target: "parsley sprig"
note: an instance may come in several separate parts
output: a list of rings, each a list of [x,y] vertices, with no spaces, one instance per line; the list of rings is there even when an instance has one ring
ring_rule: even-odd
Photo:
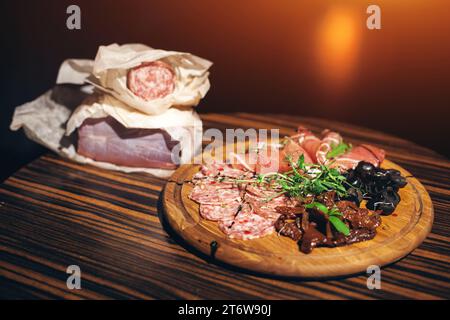
[[[281,189],[283,193],[285,193],[291,197],[303,198],[309,195],[318,195],[324,192],[334,190],[340,196],[347,196],[347,191],[344,185],[346,182],[346,178],[336,169],[328,167],[324,165],[314,164],[306,164],[303,155],[301,155],[296,163],[293,162],[292,157],[286,157],[291,166],[292,170],[284,173],[273,172],[264,174],[260,174],[257,178],[257,183],[266,183]]]
[[[350,234],[350,230],[348,226],[339,218],[343,216],[344,215],[340,212],[339,212],[338,208],[334,206],[333,208],[329,209],[323,204],[318,202],[313,202],[305,205],[305,209],[306,208],[312,209],[313,208],[322,212],[326,215],[327,215],[329,221],[334,227],[337,231],[347,236]]]
[[[343,142],[342,142],[337,145],[333,144],[331,150],[326,154],[326,158],[329,159],[335,158],[341,155],[346,153],[352,149],[352,145],[351,144],[347,144]]]

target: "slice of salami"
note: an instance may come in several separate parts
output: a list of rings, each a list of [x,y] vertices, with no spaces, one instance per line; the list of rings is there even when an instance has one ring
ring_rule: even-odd
[[[229,220],[233,221],[234,218],[240,206],[240,202],[236,201],[226,204],[216,205],[200,204],[200,213],[202,217],[208,220],[214,221],[218,221],[222,220],[225,221]]]
[[[233,225],[234,221],[234,216],[233,218],[227,219],[223,219],[218,221],[218,226],[221,231],[226,234],[228,234],[229,230],[229,228]]]
[[[227,181],[223,182],[217,180],[212,178],[207,178],[197,182],[194,189],[196,189],[199,191],[208,192],[213,192],[218,189],[231,189],[235,187],[236,186],[232,183]]]
[[[270,189],[269,189],[262,185],[253,184],[249,184],[246,189],[247,193],[263,199],[268,199],[276,197],[280,197],[283,196],[278,194],[281,192]]]
[[[206,165],[202,166],[201,172],[206,176],[214,177],[218,176],[232,178],[248,177],[253,175],[252,173],[240,169],[234,168],[231,165],[223,163],[213,163]]]
[[[211,163],[213,164],[203,165],[202,164],[201,171],[204,176],[208,176],[213,177],[218,175],[220,169],[221,171],[223,167],[223,166],[215,163]]]
[[[175,73],[170,65],[161,61],[154,61],[152,62],[144,63],[129,70],[127,77],[127,86],[129,90],[139,97],[147,101],[164,97],[173,92],[175,88]]]
[[[214,190],[209,189],[203,189],[196,185],[189,196],[193,200],[201,204],[206,204],[215,205],[226,204],[235,201],[239,201],[241,198],[240,194],[240,190],[236,188],[218,188]]]
[[[238,213],[234,220],[232,224],[228,226],[224,221],[219,226],[224,233],[230,238],[242,240],[247,240],[254,239],[266,236],[270,234],[274,231],[274,224],[275,220],[271,219],[267,219],[260,216],[256,214],[247,206]]]
[[[220,175],[225,177],[234,178],[248,177],[250,173],[250,177],[251,176],[254,174],[247,172],[249,171],[244,171],[240,169],[232,168],[232,167],[228,165],[226,166],[225,166],[223,171],[220,172]]]
[[[201,180],[207,178],[203,173],[201,170],[199,171],[193,176],[192,180]]]

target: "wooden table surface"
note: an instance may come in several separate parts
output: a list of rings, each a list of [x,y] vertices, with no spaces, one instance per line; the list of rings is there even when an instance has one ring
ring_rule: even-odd
[[[345,139],[353,143],[369,143],[385,148],[389,159],[404,167],[419,179],[430,193],[435,208],[435,220],[432,232],[422,245],[402,260],[381,270],[381,290],[369,290],[366,285],[367,274],[324,281],[310,281],[294,279],[267,278],[218,265],[195,254],[161,225],[159,195],[166,181],[141,174],[128,174],[111,172],[86,165],[80,165],[48,153],[24,167],[9,178],[0,187],[0,298],[43,298],[96,299],[100,298],[177,299],[313,299],[317,298],[336,299],[406,298],[417,299],[450,298],[450,251],[449,238],[450,216],[450,161],[432,151],[392,136],[344,124],[323,120],[279,115],[219,114],[203,114],[205,128],[280,128],[280,135],[291,134],[298,124],[302,123],[317,131],[327,127],[341,132]],[[69,290],[66,285],[68,265],[78,265],[81,270],[81,290]]]

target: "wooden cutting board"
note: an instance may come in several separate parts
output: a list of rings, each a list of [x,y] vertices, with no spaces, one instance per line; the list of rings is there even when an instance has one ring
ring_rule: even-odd
[[[288,238],[280,236],[275,233],[263,238],[245,241],[229,239],[219,230],[217,223],[203,219],[199,214],[199,205],[187,197],[194,186],[188,182],[196,172],[200,169],[200,165],[184,165],[177,170],[166,185],[163,196],[164,215],[171,228],[192,247],[207,255],[213,255],[214,259],[229,265],[259,273],[282,276],[309,278],[323,278],[349,275],[366,271],[368,266],[373,265],[384,266],[394,262],[405,256],[418,246],[426,237],[430,231],[433,221],[433,207],[429,196],[423,185],[408,172],[392,162],[385,160],[382,167],[400,170],[403,176],[407,177],[408,183],[406,187],[400,190],[401,201],[392,216],[382,216],[382,225],[378,228],[376,237],[371,240],[342,247],[332,248],[315,248],[311,254],[305,254],[300,252],[296,243]],[[218,245],[216,251],[212,250],[211,245],[215,241]]]

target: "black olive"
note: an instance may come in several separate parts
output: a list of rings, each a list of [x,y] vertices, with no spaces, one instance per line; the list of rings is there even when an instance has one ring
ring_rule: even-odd
[[[361,161],[354,169],[350,170],[345,174],[348,184],[346,188],[348,192],[348,196],[344,200],[352,201],[359,206],[363,198],[367,201],[366,208],[373,210],[380,210],[384,214],[390,214],[393,212],[400,201],[400,197],[398,193],[399,188],[403,188],[407,183],[406,178],[401,175],[400,171],[393,169],[384,169],[377,167],[367,162]]]
[[[362,186],[362,182],[359,177],[355,177],[352,179],[346,181],[353,187],[358,188],[360,188]]]
[[[350,170],[345,173],[344,174],[344,175],[347,180],[351,180],[355,178],[356,177],[356,173],[353,169],[351,170]]]
[[[384,199],[393,200],[391,201],[396,202],[398,203],[400,199],[398,193],[390,186],[388,186],[385,191],[384,190],[381,194]]]
[[[373,210],[381,210],[383,215],[388,215],[392,213],[395,210],[396,204],[392,203],[393,202],[379,201],[375,201],[375,199],[371,199],[367,202],[366,206],[368,209]]]
[[[379,193],[385,191],[388,186],[388,184],[384,181],[377,181],[372,189],[373,190],[372,193]]]
[[[335,202],[344,200],[354,202],[358,207],[363,199],[363,196],[360,190],[352,187],[347,190],[347,195],[345,196],[341,196],[341,197],[336,194],[335,198]]]
[[[373,195],[368,201],[366,205],[367,208],[373,210],[381,210],[383,214],[390,214],[393,212],[400,201],[400,197],[396,191],[392,187],[388,186],[383,192]]]
[[[387,169],[386,172],[389,176],[393,177],[394,176],[399,176],[401,175],[400,171],[399,171],[395,169]]]
[[[353,202],[359,207],[362,200],[363,200],[363,196],[360,190],[355,188],[350,188],[348,191],[348,196],[343,200],[347,200]]]
[[[389,176],[386,172],[385,170],[381,169],[377,169],[374,173],[373,175],[377,182],[385,182],[389,180]]]
[[[360,161],[362,162],[359,162],[356,168],[356,172],[359,174],[371,174],[373,171],[375,167],[370,163],[364,161]]]
[[[391,176],[391,181],[394,186],[398,188],[402,188],[406,186],[407,182],[406,178],[400,175],[396,176]]]
[[[370,163],[364,162],[360,162],[357,167],[356,170],[357,175],[362,179],[360,180],[367,182],[367,181],[371,181],[373,176],[375,167]]]

